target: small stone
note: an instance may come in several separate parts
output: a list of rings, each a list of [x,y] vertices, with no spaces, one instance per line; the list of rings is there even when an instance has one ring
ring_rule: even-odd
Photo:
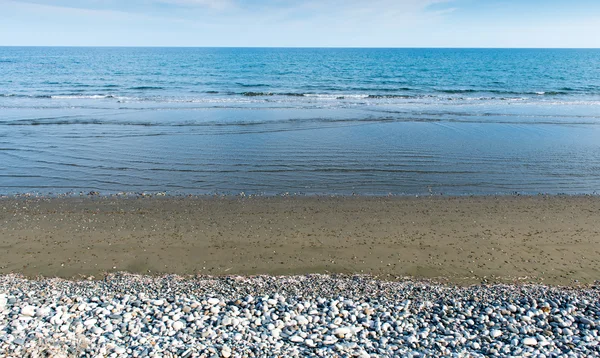
[[[83,322],[84,326],[88,327],[88,328],[96,324],[97,323],[97,319],[89,319]]]
[[[502,332],[499,330],[493,330],[490,332],[490,336],[493,338],[496,338],[502,335]]]
[[[529,338],[525,338],[522,340],[522,344],[528,346],[537,346],[538,344],[537,340],[536,339],[532,337],[527,337]]]
[[[309,322],[309,320],[305,317],[301,315],[299,315],[295,317],[295,319],[299,325],[307,325]]]
[[[340,338],[343,338],[345,335],[350,334],[352,333],[352,329],[349,327],[342,327],[335,329],[333,332],[334,335]]]
[[[114,352],[118,354],[122,354],[126,353],[126,349],[122,347],[118,347],[118,346],[114,348]]]
[[[210,298],[207,300],[208,304],[213,306],[218,304],[220,301],[219,299],[215,298]]]
[[[41,317],[41,318],[45,317],[49,314],[51,310],[50,307],[45,306],[36,310],[35,316],[37,317]]]
[[[585,317],[579,317],[579,322],[585,325],[594,326],[595,326],[595,323],[591,320]]]
[[[337,338],[333,336],[329,335],[328,337],[327,335],[323,341],[323,344],[327,345],[331,345],[336,343],[337,342]]]
[[[173,323],[173,326],[172,326],[175,331],[178,331],[184,328],[185,326],[185,324],[184,323],[180,321],[177,321]]]
[[[33,317],[35,314],[36,309],[32,306],[26,306],[21,309],[21,315],[29,317]]]
[[[290,337],[290,341],[295,343],[299,343],[304,342],[304,339],[301,337],[297,335],[293,335],[295,336]]]

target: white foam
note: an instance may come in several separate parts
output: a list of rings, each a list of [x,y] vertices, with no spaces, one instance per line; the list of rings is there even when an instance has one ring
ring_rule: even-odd
[[[370,96],[366,94],[304,94],[304,97],[315,98],[325,100],[336,100],[342,98],[347,99],[345,98],[356,99],[362,99],[367,98]]]
[[[50,97],[53,99],[99,99],[114,98],[113,96],[109,95],[55,95]]]

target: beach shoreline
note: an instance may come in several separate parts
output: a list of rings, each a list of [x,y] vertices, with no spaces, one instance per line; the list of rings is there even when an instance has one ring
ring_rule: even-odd
[[[593,196],[376,197],[128,197],[86,197],[79,198],[12,197],[0,199],[0,274],[22,274],[28,277],[97,278],[111,272],[126,272],[149,275],[244,275],[365,274],[388,280],[411,278],[430,279],[457,284],[485,282],[573,285],[594,283],[600,276],[600,263],[593,259],[600,254],[600,225],[596,221],[600,208],[600,199]]]

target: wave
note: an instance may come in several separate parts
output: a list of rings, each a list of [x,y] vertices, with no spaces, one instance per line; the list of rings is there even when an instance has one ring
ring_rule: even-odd
[[[260,83],[255,84],[239,83],[239,82],[235,84],[242,87],[249,87],[247,88],[254,87],[269,87],[269,85],[268,84],[264,84]]]
[[[454,94],[473,93],[479,92],[479,91],[471,89],[438,89],[437,92],[443,93]]]
[[[242,92],[241,95],[244,96],[248,97],[267,96],[273,96],[274,94],[275,93],[267,92]]]
[[[163,90],[164,88],[165,87],[155,86],[138,86],[129,88],[131,90]]]
[[[574,89],[565,87],[559,90],[537,91],[513,91],[507,90],[485,89],[436,89],[435,91],[439,93],[456,94],[482,93],[489,93],[505,95],[566,95],[570,92],[575,91]]]
[[[419,96],[401,95],[381,95],[378,94],[374,95],[368,95],[367,98],[374,99],[393,98],[403,98],[405,99],[421,97]]]
[[[275,96],[290,97],[303,97],[329,99],[349,99],[347,98],[362,99],[367,98],[371,99],[394,98],[417,98],[422,96],[401,95],[397,94],[358,94],[336,93],[307,93],[285,92],[281,93],[265,92],[242,92],[241,95],[247,97],[258,97],[262,96],[267,97]]]
[[[256,91],[234,92],[210,90],[183,93],[179,96],[166,96],[158,94],[134,95],[111,89],[119,85],[105,85],[106,89],[95,92],[89,91],[80,91],[74,90],[69,92],[50,94],[40,94],[0,93],[0,98],[21,98],[71,100],[101,100],[114,99],[121,103],[138,102],[157,103],[224,103],[235,102],[246,103],[250,101],[267,103],[272,102],[292,102],[292,97],[299,102],[304,98],[308,101],[313,100],[331,101],[344,100],[348,102],[354,100],[359,101],[383,101],[387,100],[400,102],[404,100],[462,101],[535,101],[538,96],[543,102],[548,100],[540,98],[551,98],[557,101],[556,96],[563,95],[570,95],[571,100],[564,99],[564,105],[573,102],[578,98],[571,93],[579,90],[569,88],[572,92],[566,91],[567,87],[562,90],[553,90],[533,92],[525,92],[493,90],[457,89],[442,89],[431,91],[396,93],[376,90],[352,93],[344,92],[306,92],[300,91],[278,92]],[[136,89],[147,88],[158,89],[162,87],[148,87],[131,87]]]
[[[56,125],[101,125],[122,126],[155,127],[246,127],[293,125],[304,124],[335,124],[354,123],[358,124],[379,123],[391,123],[395,122],[404,123],[410,122],[433,123],[471,123],[525,125],[600,125],[600,117],[592,116],[531,116],[531,119],[526,116],[491,113],[477,114],[451,112],[437,113],[419,113],[383,111],[383,116],[335,118],[314,117],[310,118],[291,118],[272,120],[242,120],[220,121],[197,121],[193,120],[174,122],[147,121],[141,120],[115,120],[95,118],[78,118],[60,117],[25,119],[0,121],[0,126],[33,126]]]
[[[71,95],[54,95],[50,96],[50,98],[55,99],[111,99],[116,97],[112,95],[87,95],[73,94]],[[47,98],[49,97],[45,97],[43,98]]]
[[[73,93],[71,94],[45,95],[32,95],[10,94],[0,94],[0,97],[9,98],[23,98],[44,99],[100,99],[117,98],[113,95],[97,94],[84,95],[84,94]]]

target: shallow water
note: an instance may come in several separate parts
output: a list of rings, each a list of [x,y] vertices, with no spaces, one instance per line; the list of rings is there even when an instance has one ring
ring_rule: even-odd
[[[37,191],[42,193],[76,191],[165,191],[173,193],[245,193],[363,194],[368,195],[441,193],[453,195],[527,193],[593,193],[600,188],[600,50],[321,49],[31,48],[0,48],[0,194]]]

